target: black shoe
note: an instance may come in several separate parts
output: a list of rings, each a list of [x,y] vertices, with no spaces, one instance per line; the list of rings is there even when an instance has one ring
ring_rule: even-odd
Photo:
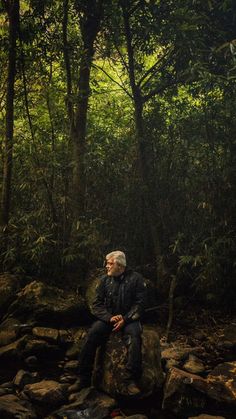
[[[84,388],[90,387],[91,385],[91,380],[83,377],[79,377],[74,384],[68,387],[68,393],[75,393],[80,391]]]

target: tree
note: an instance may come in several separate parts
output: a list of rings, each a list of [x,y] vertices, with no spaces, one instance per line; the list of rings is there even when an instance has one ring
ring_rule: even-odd
[[[3,159],[4,159],[3,166],[3,177],[1,199],[1,228],[7,232],[7,228],[9,220],[10,212],[11,190],[13,149],[14,121],[14,91],[16,68],[16,45],[19,21],[19,0],[5,0],[4,2],[5,9],[7,13],[9,24],[9,33],[8,37],[9,41],[8,58],[7,84],[6,101],[6,117],[5,115],[6,124]]]

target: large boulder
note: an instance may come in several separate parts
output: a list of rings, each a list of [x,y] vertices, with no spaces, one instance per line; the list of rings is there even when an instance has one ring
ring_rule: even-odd
[[[186,416],[199,414],[211,405],[211,409],[218,413],[230,412],[235,409],[236,403],[236,388],[235,384],[236,370],[236,362],[226,363],[220,365],[213,370],[211,374],[205,379],[197,375],[186,372],[176,368],[170,370],[165,383],[163,403],[163,408],[171,411],[178,415]]]
[[[94,384],[101,390],[113,396],[120,394],[126,394],[126,389],[124,386],[124,378],[127,350],[121,333],[117,333],[111,335],[104,348],[101,348],[97,357],[94,376]],[[140,386],[143,396],[147,396],[156,392],[163,385],[164,377],[161,365],[160,346],[159,336],[155,328],[150,326],[145,325],[143,329],[142,340],[143,375],[140,381]]]
[[[74,323],[85,324],[89,321],[90,315],[84,300],[82,297],[72,292],[60,289],[54,286],[50,286],[38,281],[33,281],[20,290],[14,302],[9,306],[7,315],[17,318],[24,322],[28,322],[48,327],[53,326],[69,325]]]
[[[168,373],[164,388],[163,408],[176,414],[185,417],[192,415],[201,413],[207,405],[207,399],[204,391],[206,388],[206,384],[205,380],[201,377],[181,370],[177,368],[172,368]]]

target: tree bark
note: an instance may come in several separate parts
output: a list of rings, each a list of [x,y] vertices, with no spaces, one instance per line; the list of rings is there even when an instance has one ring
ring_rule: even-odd
[[[134,108],[135,126],[138,151],[139,164],[142,184],[141,191],[143,194],[146,209],[147,219],[152,237],[158,273],[162,270],[161,253],[161,227],[156,215],[156,205],[154,197],[156,192],[153,188],[153,177],[151,168],[152,164],[150,160],[151,154],[149,149],[150,147],[144,131],[143,106],[144,101],[143,99],[141,90],[136,80],[134,52],[132,44],[132,35],[130,26],[129,15],[126,6],[126,2],[122,0],[121,4],[123,16],[125,37],[128,57],[128,69],[130,85],[132,92]]]
[[[7,85],[6,104],[6,126],[4,143],[3,148],[3,178],[1,198],[1,220],[0,220],[2,229],[6,232],[9,221],[10,213],[11,189],[13,145],[14,123],[14,102],[16,65],[16,43],[18,31],[19,19],[19,0],[9,0],[4,2],[8,16],[9,24],[9,35],[8,37],[9,41]]]
[[[63,26],[64,40],[64,56],[67,78],[67,107],[70,126],[70,135],[73,151],[72,162],[73,160],[73,182],[72,191],[73,213],[74,221],[77,221],[80,217],[84,215],[85,207],[86,182],[85,165],[86,141],[87,116],[88,112],[88,103],[90,91],[90,79],[91,67],[94,54],[94,43],[100,28],[101,21],[103,13],[103,0],[89,0],[85,2],[76,1],[75,4],[78,14],[82,41],[81,56],[79,71],[79,79],[77,89],[76,105],[74,106],[71,99],[72,95],[72,84],[67,36],[68,2],[65,0],[64,5],[64,22]]]

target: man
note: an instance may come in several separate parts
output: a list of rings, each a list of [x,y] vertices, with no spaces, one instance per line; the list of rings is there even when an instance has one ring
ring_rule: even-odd
[[[138,395],[140,391],[136,384],[141,376],[142,370],[141,366],[142,362],[141,357],[141,334],[142,330],[140,320],[145,304],[145,285],[142,276],[126,267],[126,258],[123,252],[117,250],[106,255],[106,266],[107,274],[102,278],[100,283],[97,288],[96,296],[92,308],[92,312],[97,319],[92,326],[88,333],[86,341],[81,351],[79,362],[79,378],[75,384],[69,387],[69,392],[80,391],[82,388],[91,386],[91,378],[97,347],[101,345],[107,339],[111,333],[116,333],[121,330],[128,349],[127,360],[125,372],[125,382],[128,394],[133,395]]]

